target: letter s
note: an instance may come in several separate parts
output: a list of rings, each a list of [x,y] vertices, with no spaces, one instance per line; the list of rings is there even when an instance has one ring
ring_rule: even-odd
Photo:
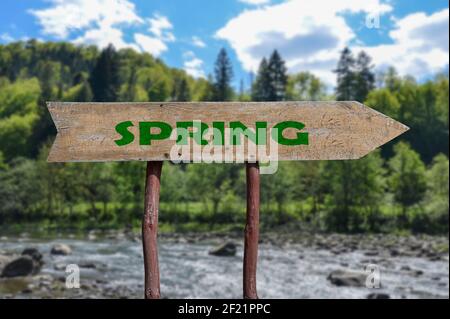
[[[130,121],[126,121],[120,123],[116,125],[115,129],[117,133],[119,133],[122,137],[121,139],[115,140],[115,143],[119,146],[123,146],[132,143],[134,140],[134,135],[127,129],[130,127],[134,126],[132,122]]]

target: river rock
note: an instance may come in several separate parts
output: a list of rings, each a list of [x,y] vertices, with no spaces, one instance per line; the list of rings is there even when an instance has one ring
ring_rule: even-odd
[[[23,250],[21,255],[24,256],[30,256],[34,261],[38,263],[42,263],[42,259],[43,257],[39,250],[37,248],[31,247],[30,248],[26,248]]]
[[[330,273],[327,278],[333,285],[339,286],[362,287],[364,287],[367,275],[367,274],[360,272],[345,270],[337,270]]]
[[[64,263],[56,263],[56,265],[55,263],[53,267],[54,269],[55,270],[60,271],[64,271],[66,269],[67,265]]]
[[[69,255],[72,253],[72,249],[68,245],[64,244],[56,244],[52,247],[51,252],[51,254],[54,255]]]
[[[236,252],[236,244],[232,242],[226,242],[226,243],[219,246],[209,251],[210,256],[211,255],[220,256],[235,256]]]
[[[378,256],[379,254],[379,252],[375,250],[371,250],[367,251],[363,254],[366,256]]]
[[[98,262],[86,261],[82,261],[78,263],[78,265],[80,268],[93,269],[105,269],[107,268],[106,264]]]
[[[14,259],[5,265],[3,269],[0,277],[5,277],[9,278],[14,277],[31,275],[38,272],[40,267],[37,267],[35,262],[30,256],[26,255]]]

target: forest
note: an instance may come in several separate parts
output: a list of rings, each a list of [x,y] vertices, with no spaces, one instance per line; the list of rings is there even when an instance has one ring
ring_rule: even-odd
[[[275,229],[284,225],[296,225],[318,231],[352,233],[377,232],[448,234],[449,200],[449,72],[426,80],[398,75],[393,66],[382,72],[375,72],[371,58],[364,52],[342,51],[335,69],[337,84],[333,92],[317,77],[306,70],[295,74],[288,73],[283,59],[277,50],[262,60],[250,87],[235,89],[232,65],[225,49],[219,50],[212,75],[205,78],[193,78],[183,70],[169,67],[162,60],[129,49],[115,50],[113,46],[100,50],[94,46],[77,46],[69,43],[29,41],[0,45],[0,227],[17,227],[37,224],[44,227],[101,228],[138,227],[142,218],[145,162],[77,163],[46,163],[48,151],[56,132],[46,107],[46,101],[105,102],[129,101],[252,101],[357,100],[409,126],[409,131],[366,157],[355,161],[325,161],[279,162],[278,173],[261,177],[261,228]],[[245,221],[245,170],[243,165],[173,164],[165,162],[162,175],[160,218],[162,231],[206,231],[242,229]]]

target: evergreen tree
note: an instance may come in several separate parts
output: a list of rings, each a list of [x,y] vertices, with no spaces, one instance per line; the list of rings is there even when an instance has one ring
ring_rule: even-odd
[[[355,100],[363,103],[365,100],[369,92],[375,88],[375,75],[373,71],[372,72],[373,66],[371,63],[371,58],[362,50],[358,55],[356,61],[355,96]]]
[[[354,83],[355,85],[355,60],[352,53],[349,48],[345,48],[341,53],[341,55],[337,67],[334,71],[337,75],[336,99],[340,101],[346,101],[355,100]]]
[[[174,101],[183,102],[191,101],[191,94],[188,82],[187,82],[186,78],[177,78],[175,81],[173,88],[172,96],[172,100]]]
[[[269,97],[268,95],[270,84],[270,78],[267,59],[263,58],[260,64],[257,75],[252,87],[252,99],[255,101],[268,101]]]
[[[279,54],[277,50],[275,50],[270,57],[268,64],[268,70],[269,74],[270,84],[268,88],[268,101],[281,101],[285,99],[286,93],[286,87],[288,78],[287,75],[287,69],[284,61]]]
[[[119,70],[119,58],[113,46],[110,45],[102,51],[92,72],[90,78],[90,83],[94,97],[94,101],[99,102],[113,102],[117,101],[120,87]]]
[[[228,101],[232,100],[233,95],[233,91],[230,85],[233,76],[233,72],[231,62],[227,54],[226,49],[222,48],[219,53],[215,63],[214,74],[214,90],[215,88],[214,97],[214,101]]]

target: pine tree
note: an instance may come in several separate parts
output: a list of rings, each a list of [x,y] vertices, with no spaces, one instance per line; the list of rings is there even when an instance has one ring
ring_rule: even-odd
[[[94,96],[94,101],[99,102],[117,102],[120,85],[119,78],[119,58],[113,46],[110,45],[102,51],[92,72],[89,80]]]
[[[252,99],[255,101],[280,101],[285,100],[288,77],[287,76],[287,70],[284,62],[276,49],[270,57],[269,61],[265,58],[263,58],[260,64],[256,78],[252,87]]]
[[[363,51],[358,54],[356,61],[355,92],[355,100],[363,103],[365,100],[369,92],[375,88],[375,75],[372,70],[374,66],[371,64],[372,58]]]
[[[270,57],[268,65],[268,69],[270,81],[268,96],[268,101],[280,101],[284,100],[286,95],[287,77],[287,69],[283,60],[276,49],[274,51]]]
[[[252,87],[252,99],[255,101],[268,101],[269,97],[268,95],[270,84],[270,78],[267,59],[263,58],[260,64],[257,75]]]
[[[355,60],[352,53],[349,48],[345,48],[341,53],[341,55],[337,67],[334,71],[337,75],[336,99],[342,101],[347,101],[354,100],[355,98],[354,86],[355,82]]]
[[[215,63],[214,76],[214,101],[230,101],[233,96],[233,91],[230,85],[230,83],[233,77],[233,72],[231,62],[227,54],[226,49],[222,48],[219,53]]]
[[[184,102],[191,101],[191,94],[188,82],[185,78],[179,79],[180,78],[176,79],[173,87],[172,98],[173,101]]]

